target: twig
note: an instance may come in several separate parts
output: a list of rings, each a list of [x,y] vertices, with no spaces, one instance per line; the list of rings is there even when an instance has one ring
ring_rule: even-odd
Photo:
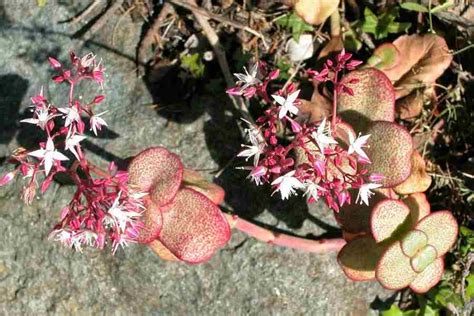
[[[90,28],[82,37],[84,41],[87,41],[91,39],[105,24],[122,5],[124,1],[125,0],[116,0],[110,8],[106,9],[106,11]]]
[[[166,17],[170,14],[174,13],[174,7],[168,3],[165,3],[162,8],[158,16],[154,21],[150,28],[149,28],[139,46],[137,54],[137,61],[140,63],[146,63],[145,57],[146,55],[146,51],[152,44],[157,42],[160,37],[159,30],[163,23]]]
[[[223,75],[226,82],[227,87],[231,87],[234,86],[234,81],[230,72],[228,63],[226,58],[225,53],[219,43],[219,38],[218,36],[208,21],[208,18],[202,15],[196,11],[192,11],[197,21],[203,29],[204,32],[216,56]],[[248,111],[247,107],[245,103],[241,97],[231,96],[229,95],[234,106],[246,120],[253,123],[253,119]],[[190,2],[195,2],[195,0],[187,0]],[[196,7],[192,5],[191,7]],[[172,2],[176,0],[172,0]]]
[[[202,16],[215,20],[222,23],[236,28],[241,29],[256,36],[261,39],[265,48],[267,49],[269,48],[267,44],[263,35],[259,32],[245,25],[238,22],[233,21],[220,15],[215,14],[195,5],[191,4],[187,1],[179,0],[170,0],[168,1],[176,5],[187,9]]]
[[[65,21],[59,23],[65,23],[69,22],[71,25],[75,25],[82,20],[84,20],[86,16],[90,14],[102,1],[100,0],[93,0],[93,1],[87,8],[77,15],[72,18]]]
[[[330,239],[313,240],[289,235],[282,233],[277,233],[249,222],[235,215],[225,214],[230,226],[247,234],[255,238],[260,241],[270,244],[278,246],[301,250],[306,252],[317,253],[337,252],[346,244],[345,240],[340,238]]]

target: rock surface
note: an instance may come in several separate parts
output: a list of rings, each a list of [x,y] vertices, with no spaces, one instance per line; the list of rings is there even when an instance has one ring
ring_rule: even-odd
[[[71,194],[72,188],[54,183],[46,195],[36,199],[31,206],[23,205],[18,196],[22,181],[0,189],[0,314],[68,314],[72,313],[99,314],[232,315],[256,314],[354,314],[367,315],[377,297],[383,300],[392,294],[374,283],[355,283],[346,279],[336,262],[335,254],[317,255],[267,246],[236,232],[230,244],[208,263],[195,266],[160,261],[148,248],[133,245],[113,256],[107,251],[102,252],[86,250],[82,253],[74,253],[47,238],[48,233]],[[18,124],[29,104],[29,98],[44,85],[46,94],[54,97],[55,104],[60,104],[65,91],[47,82],[51,72],[45,60],[50,54],[64,61],[71,48],[81,55],[93,50],[102,59],[107,69],[105,93],[108,99],[100,106],[110,111],[105,116],[110,129],[103,138],[88,138],[88,154],[96,163],[104,165],[112,158],[130,156],[149,146],[162,145],[181,155],[186,165],[195,169],[216,170],[225,165],[239,150],[240,137],[233,118],[228,114],[225,96],[219,100],[191,97],[190,105],[203,113],[190,122],[180,123],[167,119],[148,105],[153,102],[145,81],[135,75],[134,58],[142,24],[116,14],[86,46],[70,37],[76,30],[71,25],[58,23],[80,12],[88,2],[74,2],[74,6],[48,1],[45,7],[39,7],[34,0],[0,1],[0,157],[5,157],[18,146],[28,146],[36,134]],[[232,164],[215,180],[227,189],[227,205],[242,216],[302,235],[334,234],[334,224],[325,208],[313,207],[308,210],[302,201],[284,205],[276,198],[260,198],[269,195],[265,189],[256,190]]]

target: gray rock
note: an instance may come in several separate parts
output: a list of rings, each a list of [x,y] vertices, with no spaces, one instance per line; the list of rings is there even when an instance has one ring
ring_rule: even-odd
[[[36,199],[31,206],[24,205],[17,196],[22,184],[18,182],[0,190],[0,314],[163,314],[170,315],[315,314],[367,314],[376,295],[383,299],[392,294],[374,283],[355,283],[346,279],[337,264],[334,254],[316,255],[270,246],[248,238],[236,231],[231,242],[209,262],[198,266],[163,262],[144,246],[133,246],[112,256],[109,252],[86,250],[82,253],[74,253],[46,238],[59,215],[59,211],[71,198],[72,188],[54,183],[46,194]],[[110,112],[104,117],[118,137],[108,132],[108,138],[90,139],[90,159],[104,166],[110,157],[128,157],[149,146],[162,145],[181,155],[186,165],[196,169],[216,170],[238,152],[239,134],[226,128],[236,122],[223,110],[228,104],[195,96],[191,105],[204,108],[204,113],[193,121],[183,124],[168,121],[147,105],[153,102],[145,82],[135,76],[133,60],[142,26],[125,15],[116,29],[114,50],[111,44],[112,34],[119,17],[115,16],[85,48],[69,37],[74,31],[69,24],[57,24],[83,9],[87,2],[72,5],[61,5],[52,0],[42,9],[33,1],[0,1],[0,86],[4,87],[0,100],[1,121],[0,156],[5,156],[18,146],[27,146],[36,133],[20,128],[19,122],[31,97],[44,85],[47,95],[54,96],[54,104],[64,103],[62,88],[47,82],[51,72],[45,58],[51,54],[65,61],[70,47],[76,47],[79,55],[92,50],[103,59],[107,72],[105,92],[107,99],[101,106]],[[245,176],[230,166],[217,181],[228,189],[227,204],[244,216],[302,235],[326,233],[317,224],[316,216],[330,225],[334,225],[327,210],[321,207],[313,207],[308,211],[302,203],[283,204],[275,199],[266,198],[261,201],[260,196],[269,194],[264,189],[256,192],[250,184],[242,182]]]

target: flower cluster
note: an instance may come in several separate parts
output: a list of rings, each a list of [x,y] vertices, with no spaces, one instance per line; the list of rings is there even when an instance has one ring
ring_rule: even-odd
[[[102,95],[96,95],[85,102],[74,96],[75,88],[82,80],[92,80],[102,88],[104,79],[104,68],[91,52],[80,59],[72,52],[70,56],[72,65],[71,69],[64,67],[57,59],[49,58],[49,63],[59,74],[51,78],[55,83],[69,86],[68,103],[63,106],[55,106],[45,97],[42,88],[39,94],[31,98],[32,117],[21,121],[25,123],[35,125],[41,130],[45,138],[39,145],[39,149],[31,151],[19,147],[8,161],[16,167],[0,179],[0,186],[7,184],[14,179],[16,175],[20,175],[27,181],[22,191],[22,198],[28,205],[34,200],[38,186],[43,194],[50,186],[55,176],[60,173],[68,175],[76,185],[77,189],[71,201],[61,212],[60,220],[51,233],[50,237],[61,242],[67,246],[80,251],[84,245],[102,249],[110,242],[114,253],[120,245],[121,247],[134,240],[143,224],[140,220],[144,208],[142,199],[143,193],[131,190],[127,184],[127,173],[118,171],[114,163],[109,164],[109,173],[101,172],[87,160],[80,143],[86,139],[85,133],[86,124],[95,135],[107,124],[101,116],[106,112],[96,113],[96,107],[106,98]],[[101,175],[93,178],[93,173]]]
[[[319,122],[304,121],[298,116],[300,103],[298,99],[300,91],[292,83],[272,93],[268,92],[269,86],[278,76],[278,70],[268,72],[266,64],[260,63],[251,67],[250,73],[245,70],[245,74],[234,74],[238,79],[236,87],[229,89],[227,93],[241,95],[249,99],[255,97],[260,99],[266,106],[262,114],[254,123],[244,120],[247,126],[246,133],[249,143],[237,156],[253,160],[253,166],[242,167],[251,171],[249,177],[258,185],[268,183],[274,188],[274,193],[279,192],[283,201],[301,190],[311,203],[322,197],[328,205],[337,212],[341,206],[352,203],[351,189],[358,189],[357,202],[368,204],[373,189],[381,187],[380,181],[383,177],[377,174],[369,174],[364,166],[370,163],[370,159],[364,150],[370,135],[356,135],[351,126],[336,117],[337,95],[342,93],[353,94],[352,90],[339,82],[338,74],[344,70],[354,70],[361,62],[351,59],[351,55],[343,51],[337,57],[335,61],[327,60],[321,73],[310,69],[307,74],[314,80],[325,82],[332,82],[334,89],[334,108],[331,123],[325,118]]]

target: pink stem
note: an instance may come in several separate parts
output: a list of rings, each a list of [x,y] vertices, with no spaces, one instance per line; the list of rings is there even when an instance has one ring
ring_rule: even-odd
[[[286,234],[274,232],[251,223],[235,215],[224,214],[226,217],[231,227],[241,231],[263,242],[274,245],[284,247],[291,248],[313,253],[318,253],[337,252],[346,244],[345,240],[341,238],[329,239],[313,240],[292,236]]]
[[[334,134],[335,132],[336,121],[337,113],[337,99],[338,81],[338,73],[336,70],[334,77],[334,82],[333,80],[334,86],[333,101],[332,118],[332,122],[331,129],[332,127]]]

